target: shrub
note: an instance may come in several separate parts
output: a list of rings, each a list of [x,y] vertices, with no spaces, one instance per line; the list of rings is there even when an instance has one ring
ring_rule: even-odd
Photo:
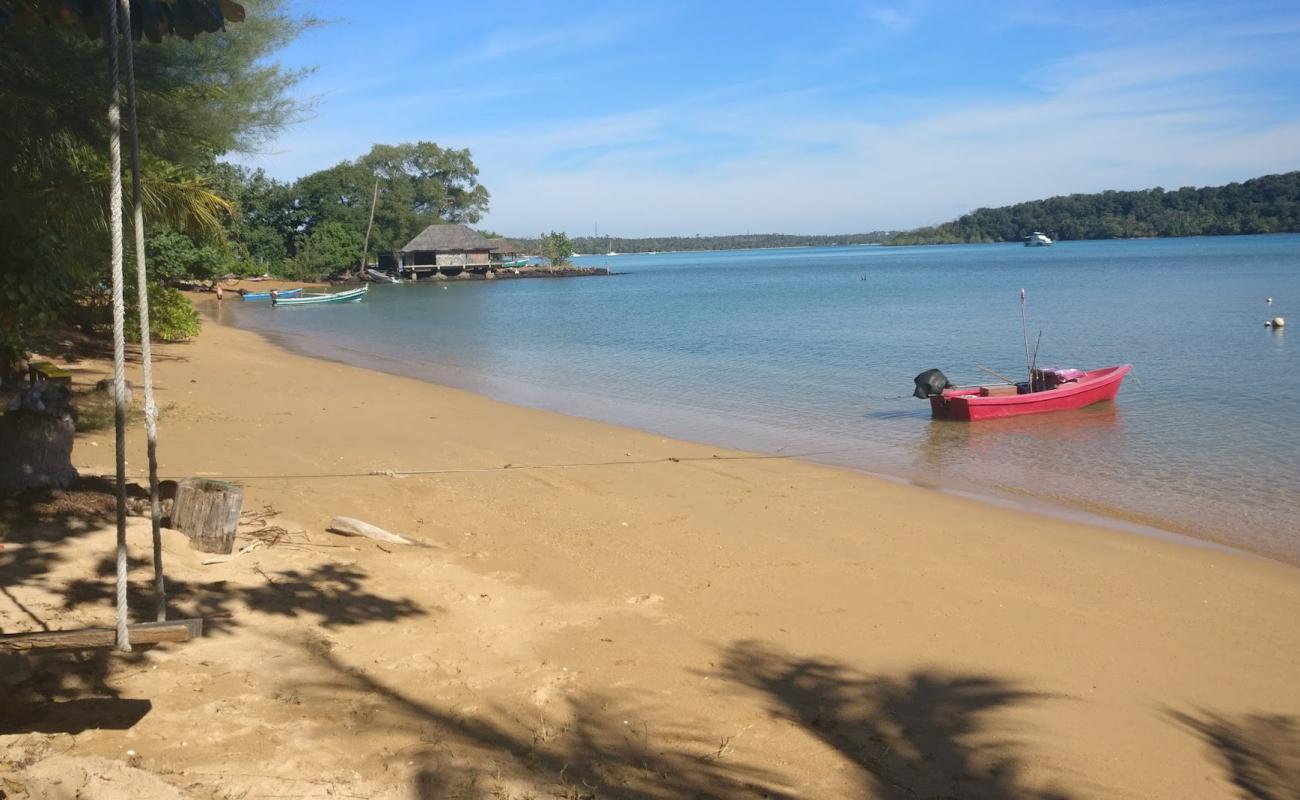
[[[149,284],[150,333],[153,341],[172,342],[186,341],[198,335],[200,328],[199,315],[188,298],[175,288]],[[128,298],[127,335],[131,341],[139,341],[139,315],[133,298]]]

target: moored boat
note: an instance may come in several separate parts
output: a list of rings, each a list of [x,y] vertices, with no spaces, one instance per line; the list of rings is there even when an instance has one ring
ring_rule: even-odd
[[[379,283],[401,283],[400,279],[387,273],[375,269],[367,268],[365,271],[367,275],[373,281]]]
[[[242,299],[246,301],[262,301],[271,299],[271,291],[263,292],[241,292]],[[279,290],[276,293],[279,299],[294,297],[302,293],[303,289],[301,286],[289,289]]]
[[[1124,378],[1131,370],[1130,363],[1086,371],[1049,369],[1033,370],[1032,383],[966,387],[952,387],[939,370],[931,370],[917,375],[915,397],[929,399],[934,419],[973,421],[1082,408],[1093,404],[1112,400],[1117,396]]]
[[[1036,231],[1025,237],[1025,246],[1029,247],[1050,246],[1054,244],[1053,240],[1045,234],[1041,232]]]
[[[364,284],[358,288],[335,293],[320,293],[304,294],[296,297],[284,298],[280,296],[273,298],[273,306],[287,306],[310,305],[340,303],[358,301],[365,297],[369,286]]]

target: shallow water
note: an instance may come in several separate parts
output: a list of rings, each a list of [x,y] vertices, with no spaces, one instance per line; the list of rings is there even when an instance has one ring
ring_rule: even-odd
[[[727,446],[787,454],[964,488],[1002,491],[1150,522],[1300,563],[1300,351],[1285,331],[1264,328],[1264,319],[1289,315],[1300,335],[1300,234],[1266,236],[1065,243],[1049,248],[997,245],[892,248],[850,247],[579,258],[624,274],[603,278],[375,286],[360,304],[296,308],[226,302],[222,313],[240,326],[276,335],[305,352],[471,389],[499,398]],[[1075,412],[975,424],[932,422],[925,402],[909,397],[914,374],[937,365],[956,382],[990,382],[976,364],[1016,377],[1026,370],[1018,297],[1027,289],[1030,345],[1042,330],[1039,364],[1088,368],[1131,361],[1135,368],[1117,402]]]

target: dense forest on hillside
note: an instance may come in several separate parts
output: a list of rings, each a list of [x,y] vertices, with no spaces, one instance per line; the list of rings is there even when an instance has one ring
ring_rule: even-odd
[[[895,233],[880,231],[870,233],[830,235],[756,234],[709,236],[670,236],[639,238],[605,237],[575,237],[571,239],[576,254],[630,253],[748,249],[759,248],[883,244]],[[521,245],[527,252],[538,252],[539,239],[511,237],[511,241]]]
[[[980,208],[952,222],[902,233],[890,238],[889,244],[971,243],[1017,241],[1034,231],[1041,231],[1058,240],[1165,237],[1290,232],[1300,231],[1300,171],[1266,176],[1218,187],[1118,191],[1062,196],[997,208]]]

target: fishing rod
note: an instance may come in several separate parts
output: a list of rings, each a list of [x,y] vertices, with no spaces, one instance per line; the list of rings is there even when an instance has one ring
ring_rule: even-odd
[[[1022,321],[1022,330],[1024,341],[1028,378],[1032,390],[1032,372],[1033,368],[1029,350],[1027,331],[1026,304],[1026,293],[1024,287],[1020,291],[1020,309]]]
[[[1036,370],[1037,356],[1041,342],[1042,330],[1040,329],[1034,346],[1032,359],[1030,363],[1030,384],[1029,389],[1031,393],[1035,391],[1034,386],[1034,375]]]
[[[982,365],[976,364],[978,368],[995,376],[1006,382],[1013,385],[1017,382],[1012,379]]]

